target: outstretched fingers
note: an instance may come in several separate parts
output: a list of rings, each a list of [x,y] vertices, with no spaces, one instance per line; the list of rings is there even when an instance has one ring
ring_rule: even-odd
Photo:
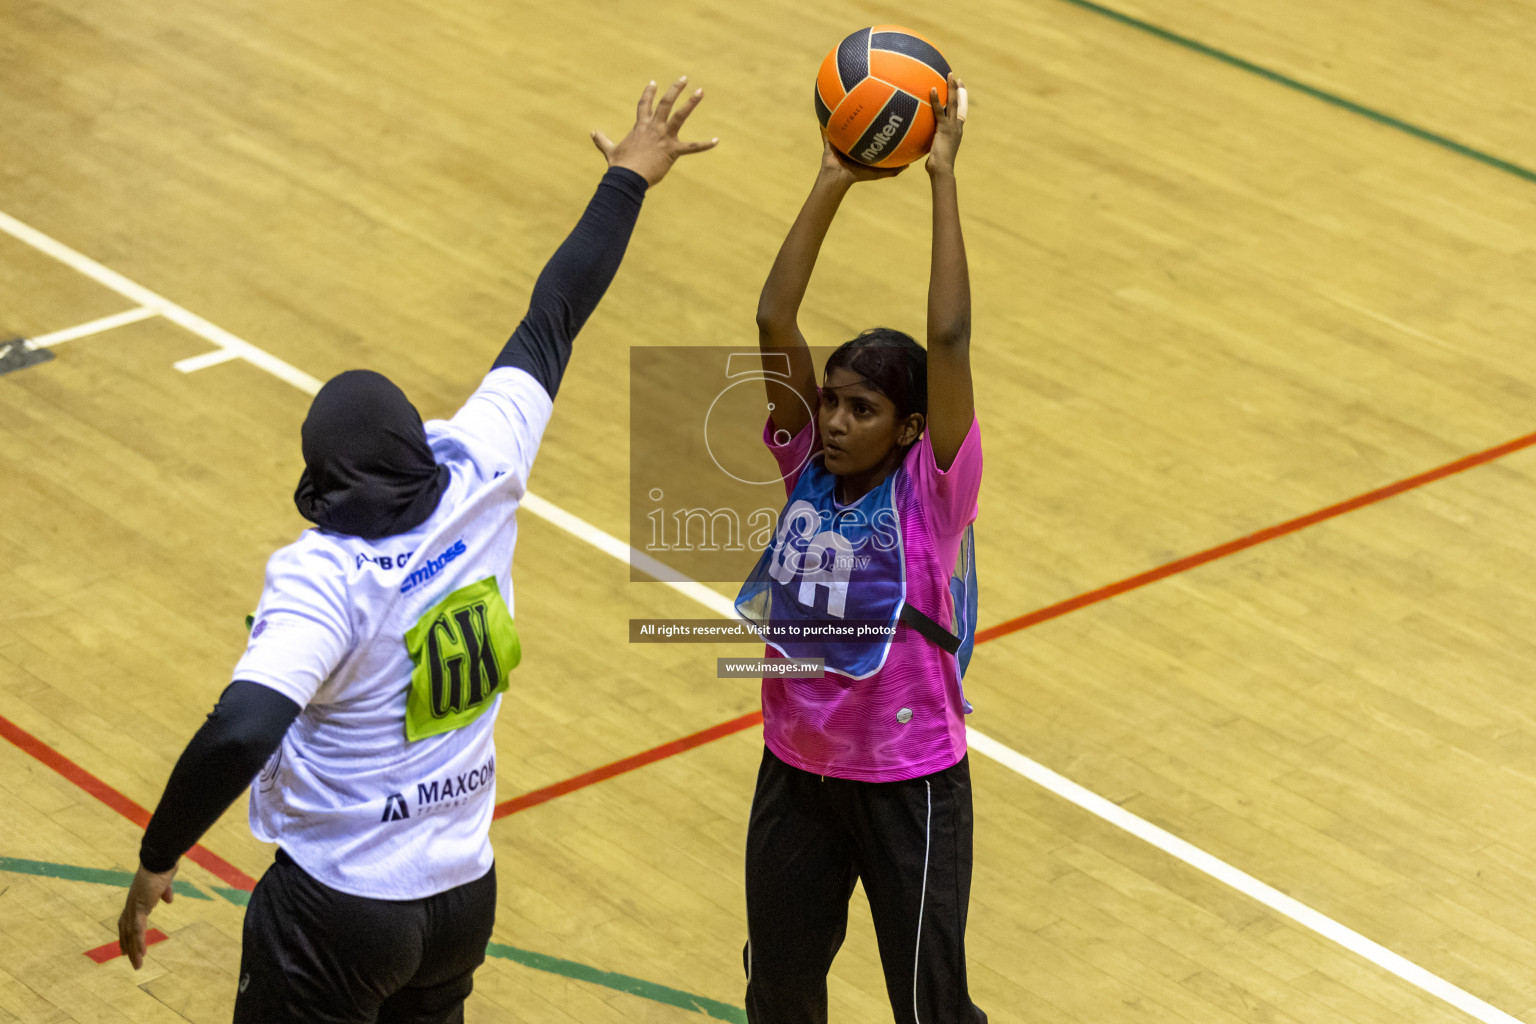
[[[673,111],[667,122],[667,129],[669,134],[676,136],[689,116],[702,100],[703,96],[703,89],[699,88],[679,107]]]
[[[719,139],[695,142],[679,140],[678,131],[704,96],[702,90],[696,90],[684,100],[682,96],[687,84],[687,76],[676,79],[658,98],[656,82],[648,83],[638,103],[636,124],[617,144],[599,130],[589,133],[593,143],[606,158],[610,167],[622,167],[641,175],[650,187],[662,180],[677,157],[713,149]]]
[[[667,123],[677,98],[681,93],[687,82],[687,75],[680,77],[668,88],[657,105],[653,116],[656,121],[662,123]]]
[[[702,88],[697,89],[680,105],[673,106],[687,81],[687,76],[682,76],[672,87],[657,108],[657,120],[661,119],[664,110],[668,112],[666,120],[666,134],[671,152],[676,156],[693,154],[714,148],[718,143],[718,137],[707,141],[690,142],[681,140],[678,136],[680,130],[693,111],[703,99],[704,92]]]
[[[644,89],[637,105],[636,123],[640,124],[650,119],[652,112],[652,106],[657,87],[655,81],[651,81]]]

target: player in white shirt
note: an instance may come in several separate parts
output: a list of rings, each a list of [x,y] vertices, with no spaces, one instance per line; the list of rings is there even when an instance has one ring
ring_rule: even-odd
[[[489,834],[495,791],[494,724],[510,672],[520,658],[511,573],[518,507],[575,337],[618,269],[647,188],[659,183],[678,156],[710,149],[715,142],[682,142],[677,131],[703,96],[700,89],[678,104],[686,79],[679,79],[656,103],[654,82],[641,95],[635,127],[617,144],[592,134],[610,165],[580,222],[543,269],[524,318],[478,389],[452,419],[424,424],[401,390],[376,372],[348,370],[321,388],[302,427],[305,468],[294,501],[316,527],[271,557],[247,648],[219,702],[179,760],[141,845],[140,863],[119,922],[120,946],[137,970],[144,960],[146,919],[158,901],[170,901],[177,862],[255,777],[249,819],[257,837],[280,846],[247,907],[235,1021],[458,1022],[493,927],[496,883]]]

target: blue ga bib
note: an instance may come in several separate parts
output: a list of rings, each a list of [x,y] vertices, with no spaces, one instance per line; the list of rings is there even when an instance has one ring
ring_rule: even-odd
[[[976,603],[973,534],[967,527],[949,587],[959,627],[957,636],[906,604],[906,568],[902,526],[893,495],[898,470],[853,505],[840,507],[834,501],[836,477],[825,469],[819,453],[804,469],[782,513],[775,535],[737,595],[735,610],[750,624],[771,627],[765,642],[785,657],[824,659],[825,670],[857,680],[873,676],[886,662],[897,621],[925,620],[924,635],[941,635],[941,646],[955,654],[961,676],[968,664],[973,644]],[[844,621],[883,624],[882,640],[877,642],[824,636],[825,627]],[[810,639],[795,639],[795,631],[821,631]]]
[[[750,623],[772,627],[767,643],[785,657],[824,659],[825,670],[861,680],[875,674],[886,660],[899,613],[905,599],[905,562],[900,520],[894,504],[894,473],[853,505],[839,508],[834,499],[836,478],[825,469],[819,454],[805,467],[780,517],[776,534],[739,593],[735,608]],[[825,635],[825,629],[846,620],[883,625],[886,639],[853,641]],[[811,639],[795,639],[796,632],[812,633]]]

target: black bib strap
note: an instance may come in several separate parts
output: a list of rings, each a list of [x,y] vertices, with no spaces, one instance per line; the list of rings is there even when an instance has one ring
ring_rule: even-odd
[[[953,655],[957,653],[961,645],[961,638],[950,631],[909,603],[904,602],[898,617],[899,621],[904,622],[947,653]]]

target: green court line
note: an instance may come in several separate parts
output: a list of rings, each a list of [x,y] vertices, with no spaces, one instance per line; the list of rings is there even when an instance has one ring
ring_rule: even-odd
[[[214,891],[230,902],[243,907],[249,905],[250,893],[246,891],[222,886],[210,886]]]
[[[747,1018],[744,1009],[626,975],[605,971],[583,964],[498,943],[489,943],[487,949],[487,955],[513,961],[534,969],[613,989],[736,1024],[746,1024]]]
[[[128,887],[134,878],[132,873],[112,870],[88,868],[70,865],[6,857],[0,857],[0,871],[17,873],[123,887]],[[173,882],[173,890],[176,894],[202,900],[212,900],[210,896],[188,882],[178,880]]]
[[[1536,184],[1536,172],[1339,96],[1314,87],[1200,42],[1088,0],[1060,0],[1152,35],[1163,40],[1212,58],[1335,106]]]
[[[598,985],[736,1024],[746,1024],[747,1017],[741,1008],[644,980],[504,944],[489,943],[486,955],[516,962],[528,967],[580,981]],[[0,856],[0,871],[122,887],[131,885],[133,874],[126,872]],[[243,906],[248,905],[250,894],[241,890],[212,885],[215,892],[231,902]],[[191,884],[180,880],[172,882],[176,894],[203,900],[213,899]]]

